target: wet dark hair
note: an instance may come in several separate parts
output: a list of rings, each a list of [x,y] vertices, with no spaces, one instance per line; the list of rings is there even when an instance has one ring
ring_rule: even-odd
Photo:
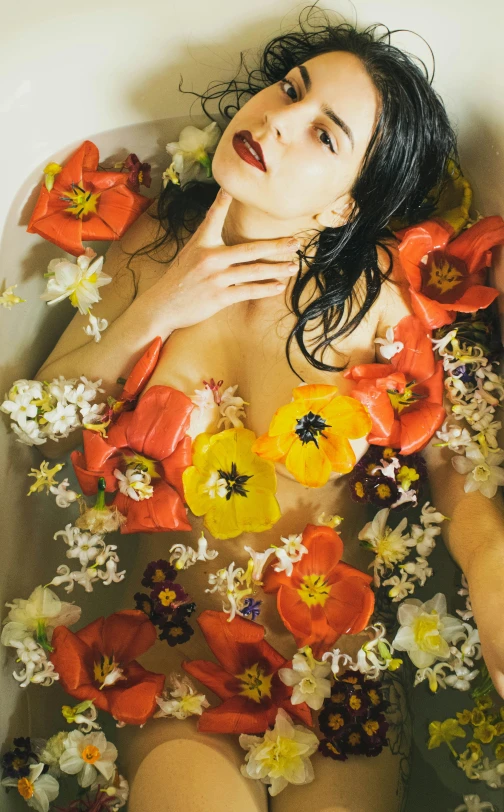
[[[244,94],[254,95],[266,87],[281,80],[295,66],[318,55],[338,51],[349,52],[360,59],[377,89],[381,100],[379,117],[351,192],[355,203],[347,223],[338,227],[327,227],[312,238],[300,256],[300,270],[292,287],[291,308],[298,320],[287,339],[286,354],[291,370],[289,351],[294,337],[304,357],[317,369],[339,372],[345,368],[326,364],[314,354],[355,330],[378,297],[382,283],[391,273],[393,261],[388,243],[395,238],[388,222],[394,217],[413,224],[428,218],[435,207],[436,197],[426,195],[436,187],[442,188],[448,158],[459,164],[455,134],[442,101],[432,87],[425,64],[391,44],[392,31],[378,23],[361,30],[346,21],[333,25],[325,15],[323,24],[307,29],[300,18],[304,10],[309,7],[308,18],[318,1],[300,12],[299,29],[276,37],[259,50],[259,67],[250,71],[241,55],[237,77],[243,64],[247,72],[247,80],[219,83],[202,94],[187,91],[197,96],[207,117],[215,121],[205,108],[209,101],[218,98],[220,114],[230,120],[239,108]],[[190,181],[182,188],[170,183],[159,194],[157,218],[165,230],[165,235],[132,255],[160,248],[171,233],[177,240],[176,256],[180,247],[179,232],[182,226],[192,234],[214,200],[219,187],[214,183]],[[321,319],[311,329],[323,324],[323,336],[311,354],[304,344],[304,333],[309,322]],[[301,312],[300,301],[305,287],[313,278],[318,294]],[[379,268],[377,246],[382,246],[388,258],[388,267],[384,272]],[[236,93],[236,105],[223,105],[223,99],[230,93]],[[308,269],[301,274],[301,257]],[[316,253],[310,250],[316,244]]]

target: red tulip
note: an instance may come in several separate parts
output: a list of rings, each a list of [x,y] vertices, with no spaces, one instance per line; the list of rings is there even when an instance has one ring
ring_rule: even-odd
[[[140,465],[150,474],[153,493],[151,497],[136,501],[123,493],[117,492],[112,504],[128,519],[121,527],[121,533],[156,532],[171,530],[191,530],[185,509],[182,473],[192,462],[192,439],[186,434],[194,404],[185,394],[169,386],[152,386],[138,402],[134,410],[122,412],[114,424],[110,427],[106,439],[93,430],[83,430],[84,453],[77,451],[72,452],[71,458],[80,486],[86,495],[96,493],[100,476],[105,478],[107,492],[116,492],[120,489],[114,472],[117,468],[122,472],[130,465]]]
[[[74,153],[54,179],[54,184],[50,192],[43,184],[27,227],[28,233],[36,233],[73,255],[78,256],[84,253],[83,240],[118,240],[136,220],[152,203],[151,199],[137,193],[128,187],[128,174],[117,172],[98,171],[98,147],[87,139]]]
[[[405,316],[394,329],[394,341],[401,341],[405,347],[392,358],[389,364],[371,364],[357,365],[345,372],[344,376],[357,382],[351,394],[367,407],[373,423],[368,439],[371,444],[400,448],[401,454],[410,454],[424,447],[445,419],[446,413],[443,404],[443,361],[435,361],[429,334],[419,319],[414,316]]]
[[[143,725],[157,708],[156,698],[163,690],[165,675],[147,671],[134,659],[149,649],[157,638],[156,628],[141,610],[122,610],[105,618],[100,617],[76,633],[63,626],[55,627],[51,642],[53,649],[50,659],[59,675],[60,684],[68,694],[82,701],[91,699],[96,707],[109,713],[121,723]]]
[[[430,330],[453,322],[457,312],[470,313],[489,306],[498,295],[498,291],[483,284],[485,280],[485,269],[491,265],[491,248],[504,242],[504,220],[499,216],[485,217],[461,233],[458,237],[450,241],[453,232],[434,220],[428,220],[421,224],[396,232],[401,242],[398,249],[401,263],[410,286],[411,301],[414,312]]]
[[[310,645],[316,658],[328,651],[342,634],[354,634],[365,628],[374,609],[374,594],[370,587],[372,577],[340,561],[343,551],[343,542],[335,530],[330,527],[308,524],[302,534],[302,544],[309,549],[298,562],[294,564],[291,576],[287,576],[285,571],[277,572],[270,566],[264,577],[263,589],[265,593],[277,592],[277,608],[285,625],[293,635],[299,648]]]
[[[289,662],[264,640],[264,628],[255,622],[236,616],[230,623],[225,613],[205,609],[197,619],[209,646],[220,665],[204,660],[185,661],[182,665],[185,670],[214,692],[223,701],[219,706],[205,710],[197,723],[201,732],[259,734],[275,723],[277,712],[280,707],[305,724],[312,726],[311,713],[306,703],[292,705],[290,698],[293,690],[282,682],[277,673],[280,668],[288,667]]]

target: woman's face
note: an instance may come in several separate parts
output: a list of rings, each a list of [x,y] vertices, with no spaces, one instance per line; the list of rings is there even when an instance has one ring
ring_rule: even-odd
[[[323,211],[335,209],[345,216],[352,201],[349,192],[357,176],[379,112],[379,94],[360,60],[349,52],[333,52],[317,56],[288,71],[284,80],[267,87],[251,98],[236,114],[224,131],[213,158],[212,169],[215,180],[243,205],[256,208],[279,220],[289,220],[300,225],[313,225],[312,218]],[[254,140],[260,144],[265,160],[266,172],[244,161],[233,147],[233,135],[242,130],[249,130]],[[323,107],[332,109],[334,116],[324,114]]]

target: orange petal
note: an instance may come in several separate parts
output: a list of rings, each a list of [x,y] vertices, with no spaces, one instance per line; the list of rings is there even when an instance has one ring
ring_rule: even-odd
[[[504,221],[500,215],[494,215],[480,220],[467,229],[463,230],[459,236],[449,244],[447,253],[462,260],[466,263],[469,273],[473,273],[490,266],[492,260],[491,247],[504,243]]]
[[[252,445],[251,450],[260,456],[270,460],[277,461],[283,459],[287,454],[290,448],[296,439],[296,434],[285,434],[272,437],[268,434],[263,434],[256,439]]]
[[[274,725],[277,709],[273,704],[262,706],[253,701],[241,696],[236,696],[223,702],[219,706],[205,710],[199,719],[197,727],[198,731],[212,733],[227,733],[236,734],[247,733],[252,734],[263,733],[270,725]]]
[[[430,331],[425,325],[422,320],[415,316],[409,315],[400,320],[394,331],[394,339],[403,343],[405,348],[392,358],[392,363],[398,371],[403,372],[408,380],[422,381],[433,374],[435,369],[435,359],[430,338]]]
[[[318,439],[321,448],[326,455],[334,472],[344,474],[350,472],[356,464],[356,456],[348,440],[343,436],[339,436],[328,432],[327,437],[320,436]],[[369,418],[369,425],[368,432],[371,430],[372,422]]]
[[[357,439],[366,435],[371,430],[371,421],[367,411],[360,402],[353,397],[349,396],[339,396],[332,399],[332,401],[323,408],[320,413],[323,419],[332,427],[323,433],[342,435],[350,439]]]
[[[192,661],[185,661],[181,664],[184,670],[211,690],[221,699],[226,699],[237,694],[239,687],[239,681],[221,667],[213,662],[201,660],[194,660]]]
[[[114,654],[117,662],[127,664],[145,652],[153,645],[157,638],[156,629],[145,613],[139,610],[123,610],[106,617],[103,625],[100,651],[105,654]]]
[[[310,609],[304,601],[302,600],[297,591],[290,586],[282,586],[278,592],[277,601],[277,607],[280,615],[285,626],[294,636],[299,647],[305,645],[304,641],[310,638],[312,622]]]
[[[133,725],[143,725],[153,714],[158,708],[156,698],[163,690],[166,675],[148,671],[137,663],[131,663],[127,673],[128,682],[121,686],[121,682],[99,693],[108,694],[107,698],[109,702],[109,711],[118,721]]]
[[[299,578],[310,574],[323,575],[329,582],[333,571],[342,557],[343,551],[343,542],[338,533],[332,528],[321,525],[308,524],[303,531],[302,539],[303,545],[307,547],[308,551],[294,567]]]
[[[151,376],[157,364],[163,344],[162,338],[158,336],[152,341],[147,349],[133,368],[127,379],[119,400],[127,400],[135,398],[144,388]]]

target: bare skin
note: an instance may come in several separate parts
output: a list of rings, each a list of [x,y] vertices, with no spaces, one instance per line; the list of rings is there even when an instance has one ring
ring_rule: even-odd
[[[105,270],[114,278],[92,312],[110,324],[98,346],[83,336],[84,316],[76,315],[36,377],[48,379],[58,375],[102,378],[107,394],[118,395],[117,377],[125,375],[157,334],[166,342],[150,385],[171,385],[191,395],[204,378],[224,379],[224,385],[238,384],[238,392],[248,403],[246,425],[258,435],[266,431],[275,409],[291,400],[292,389],[301,382],[288,366],[284,344],[294,320],[288,306],[292,277],[287,265],[295,250],[282,239],[296,234],[305,246],[315,230],[345,222],[353,203],[350,191],[380,111],[376,89],[358,59],[347,53],[330,53],[305,61],[312,87],[304,87],[299,67],[291,70],[284,91],[276,83],[255,95],[236,115],[219,142],[212,166],[215,181],[231,195],[226,201],[218,197],[204,221],[173,263],[166,262],[172,247],[161,249],[156,262],[142,256],[135,261],[136,297],[132,277],[125,269],[127,254],[149,243],[158,232],[146,213],[108,251]],[[121,759],[132,785],[130,811],[177,812],[240,810],[247,812],[297,812],[309,804],[312,812],[393,812],[400,807],[396,795],[398,760],[387,750],[375,759],[352,758],[343,764],[314,755],[315,783],[301,788],[288,787],[277,798],[268,799],[264,785],[243,778],[237,769],[244,756],[235,737],[197,734],[194,722],[151,721],[143,730],[129,729],[120,732]],[[283,516],[270,531],[223,542],[207,538],[219,551],[218,566],[245,563],[244,543],[260,551],[288,533],[299,533],[308,522],[316,522],[321,512],[345,516],[341,531],[345,546],[344,560],[364,570],[370,560],[354,541],[363,519],[345,492],[345,481],[335,473],[323,488],[306,489],[279,464],[277,496]],[[393,271],[398,284],[385,283],[376,302],[356,330],[329,350],[322,360],[337,366],[375,361],[375,340],[412,311],[399,272]],[[139,589],[142,571],[148,561],[166,556],[172,543],[196,544],[203,521],[191,516],[192,532],[150,535],[141,539],[136,563],[128,575],[131,594]],[[210,656],[198,628],[189,643],[170,649],[159,641],[141,661],[146,668],[167,673],[180,667],[181,660]],[[213,564],[198,564],[179,579],[198,603],[198,611],[219,607],[218,599],[203,592]],[[231,144],[234,132],[248,128],[263,148],[267,169],[264,173],[241,160]],[[265,600],[261,619],[268,630],[268,641],[288,657],[294,653],[294,642],[281,626],[272,597]],[[322,372],[307,363],[293,342],[290,361],[304,381],[336,384],[344,394],[350,385],[339,373]],[[470,541],[461,509],[458,523],[451,522],[452,553],[463,565],[470,560]],[[322,103],[330,103],[351,133],[351,137],[319,112]],[[47,456],[58,456],[79,441],[77,431],[64,442],[43,447]],[[438,455],[433,463],[440,480],[454,473]],[[361,642],[340,639],[340,647],[350,650]],[[484,582],[481,568],[475,567],[477,584]],[[308,346],[316,343],[314,333],[305,333]],[[276,288],[279,279],[288,284],[281,292]],[[496,523],[491,535],[504,534]],[[365,442],[357,450],[357,457],[365,451]],[[457,547],[459,536],[468,541]]]

